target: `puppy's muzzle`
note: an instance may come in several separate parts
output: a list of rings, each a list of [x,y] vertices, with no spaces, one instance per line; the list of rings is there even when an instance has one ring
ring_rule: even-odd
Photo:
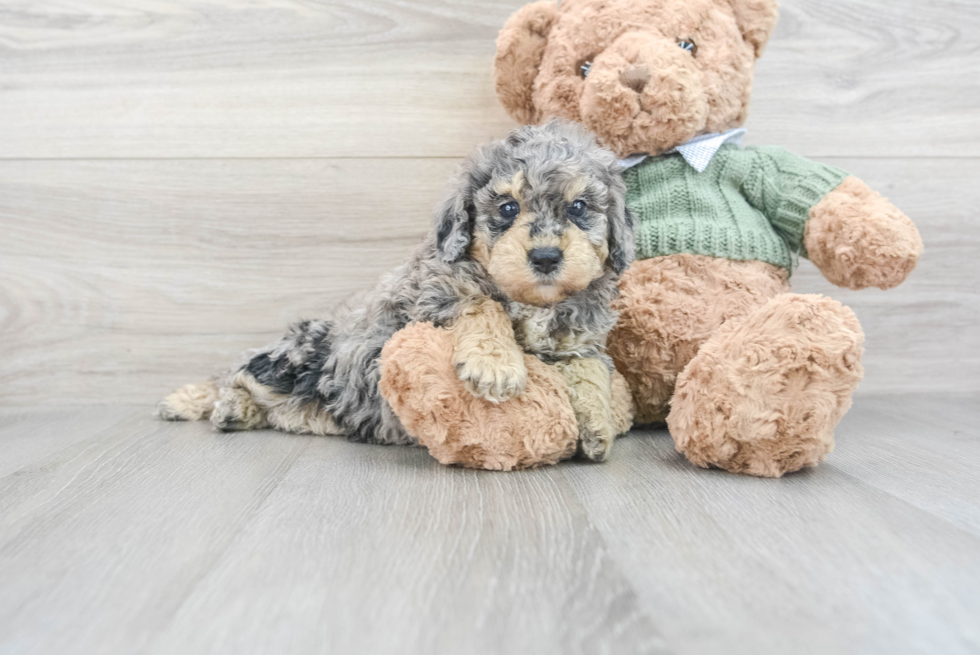
[[[531,266],[536,272],[543,275],[547,275],[552,273],[559,268],[563,259],[563,253],[558,247],[546,247],[544,248],[535,248],[530,251],[528,255],[528,259]]]

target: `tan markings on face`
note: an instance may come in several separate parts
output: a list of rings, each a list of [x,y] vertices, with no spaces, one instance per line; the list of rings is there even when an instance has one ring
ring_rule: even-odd
[[[588,179],[581,177],[575,180],[566,187],[564,195],[566,202],[571,203],[577,199],[586,189],[588,185]]]
[[[522,192],[525,180],[523,171],[519,170],[510,181],[499,183],[494,189],[499,196],[511,196],[520,203],[522,200]]]
[[[585,233],[574,225],[569,225],[562,236],[544,235],[531,239],[530,226],[536,217],[530,213],[518,215],[514,225],[492,246],[488,248],[486,236],[478,235],[474,242],[473,257],[483,265],[498,286],[511,298],[519,302],[534,305],[549,305],[560,301],[588,287],[591,282],[602,275],[604,263],[608,255],[608,247],[605,241],[598,245],[591,243]],[[535,247],[559,247],[563,252],[563,262],[558,277],[549,283],[542,282],[528,264],[528,252]]]
[[[591,282],[602,276],[604,264],[608,256],[608,245],[605,239],[598,245],[592,243],[585,232],[574,225],[569,225],[562,236],[560,246],[564,255],[564,259],[560,277],[557,282],[563,289],[566,296],[574,294],[587,288]]]
[[[490,255],[490,251],[487,234],[481,230],[475,230],[475,232],[470,250],[470,254],[473,260],[482,265],[485,269],[489,269]]]
[[[537,297],[535,293],[537,281],[527,262],[527,254],[531,247],[530,226],[536,217],[533,213],[523,212],[517,218],[512,226],[495,243],[490,250],[488,263],[484,265],[490,275],[500,288],[512,299],[532,304],[545,304],[550,301],[534,301]]]

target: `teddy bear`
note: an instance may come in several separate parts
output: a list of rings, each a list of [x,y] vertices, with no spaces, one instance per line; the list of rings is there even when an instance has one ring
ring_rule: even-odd
[[[792,293],[789,278],[798,257],[808,258],[831,283],[848,289],[892,288],[903,282],[916,265],[924,245],[910,218],[860,180],[835,167],[813,162],[778,147],[741,147],[756,63],[778,21],[776,0],[562,0],[542,0],[523,7],[508,20],[498,39],[494,73],[497,96],[513,118],[528,125],[556,118],[582,123],[620,158],[628,188],[627,204],[636,224],[637,258],[620,280],[619,321],[609,337],[608,350],[631,390],[638,424],[666,424],[678,450],[695,465],[772,478],[820,463],[834,447],[834,431],[862,377],[863,331],[852,311],[829,297]]]
[[[613,376],[613,415],[618,427],[666,423],[678,451],[696,465],[764,477],[778,477],[822,462],[834,446],[834,431],[862,377],[863,332],[853,312],[830,298],[792,293],[789,277],[799,256],[807,258],[834,284],[851,289],[896,287],[914,270],[924,244],[911,220],[863,182],[841,170],[804,159],[777,147],[741,147],[756,61],[761,56],[778,18],[776,0],[547,0],[526,5],[511,17],[498,38],[494,75],[498,98],[517,122],[532,124],[558,118],[581,123],[620,158],[636,229],[637,260],[622,277],[614,307],[620,317],[606,344],[619,374]],[[443,330],[425,324],[409,326],[391,340],[382,353],[381,392],[406,427],[441,463],[506,470],[553,464],[574,454],[575,423],[565,383],[548,365],[527,356],[529,379],[523,396],[497,404],[469,395],[452,368],[451,341]]]

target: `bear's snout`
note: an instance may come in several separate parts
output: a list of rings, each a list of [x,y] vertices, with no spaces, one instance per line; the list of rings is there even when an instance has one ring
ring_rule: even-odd
[[[620,76],[620,82],[625,86],[632,89],[637,93],[642,93],[652,77],[649,68],[643,64],[635,64],[629,66],[621,71]]]
[[[594,59],[583,85],[580,108],[583,123],[616,152],[659,154],[696,136],[704,130],[708,119],[709,106],[700,70],[693,61],[691,53],[679,47],[674,40],[654,34],[632,32],[623,35]]]

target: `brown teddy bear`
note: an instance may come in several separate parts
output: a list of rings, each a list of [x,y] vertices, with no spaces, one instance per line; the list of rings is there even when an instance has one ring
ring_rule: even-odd
[[[914,224],[899,210],[857,178],[774,147],[741,148],[755,66],[777,21],[776,0],[563,0],[545,0],[528,5],[513,15],[500,34],[495,65],[495,89],[511,116],[525,124],[557,117],[582,123],[621,158],[629,191],[627,203],[636,218],[637,260],[621,280],[618,325],[610,336],[609,351],[631,388],[640,425],[666,421],[679,450],[696,465],[773,478],[820,462],[833,447],[833,432],[862,376],[862,330],[852,311],[828,298],[790,293],[789,276],[797,255],[809,258],[833,284],[853,289],[896,287],[913,271],[923,245]]]

